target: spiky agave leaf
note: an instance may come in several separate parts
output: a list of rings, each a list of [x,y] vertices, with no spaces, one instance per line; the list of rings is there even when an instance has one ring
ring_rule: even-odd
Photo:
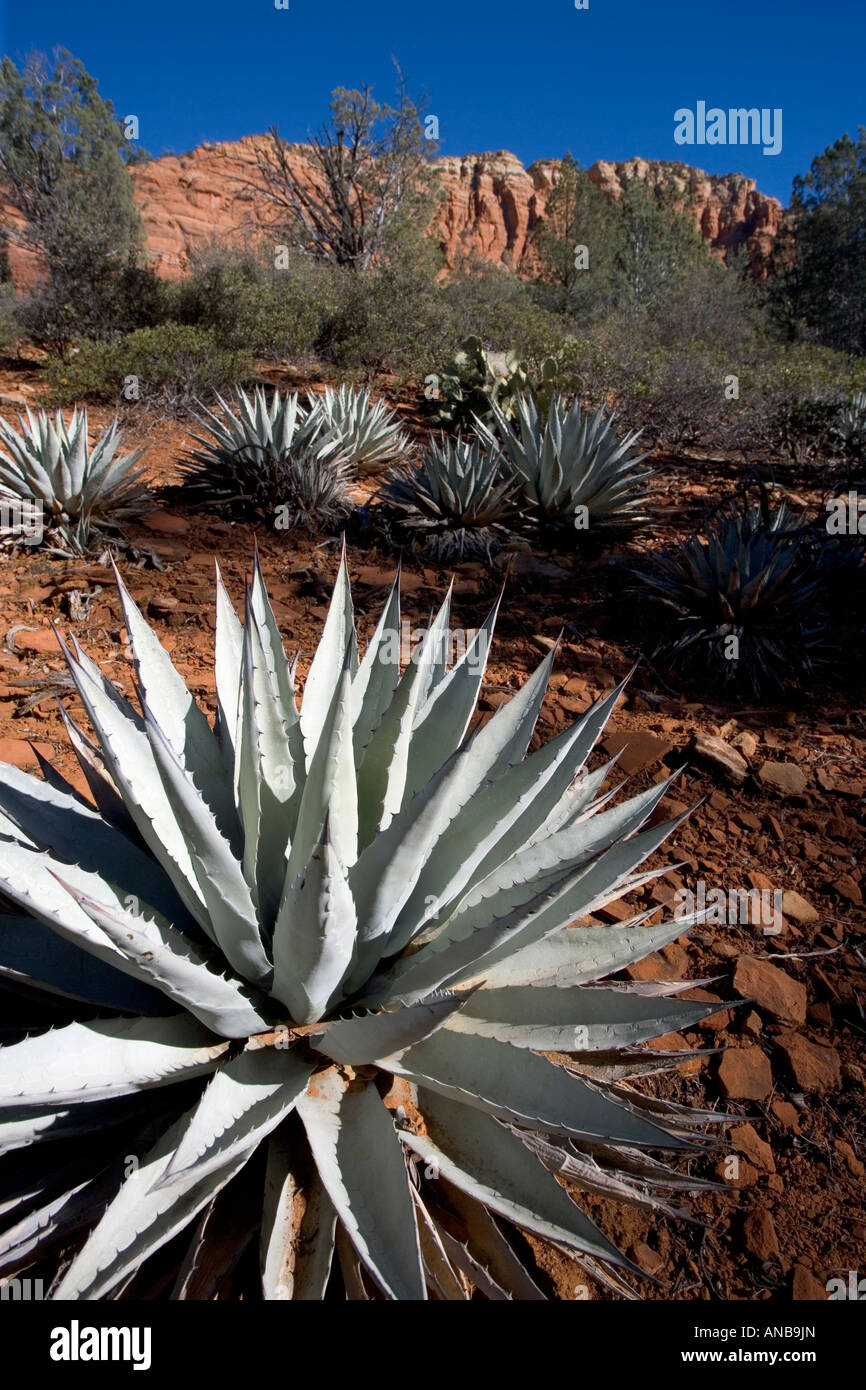
[[[117,420],[91,445],[89,441],[87,412],[74,410],[68,425],[59,409],[53,418],[42,408],[35,415],[27,406],[27,421],[19,414],[20,433],[0,417],[0,503],[13,514],[4,520],[0,538],[12,542],[35,534],[41,524],[44,538],[62,550],[78,555],[85,555],[100,531],[118,531],[120,522],[148,510],[149,490],[141,482],[144,470],[134,468],[144,453],[143,448],[124,455],[116,454],[121,439]],[[15,518],[15,510],[23,506],[30,510],[20,521]]]
[[[396,589],[359,665],[345,555],[301,707],[256,561],[242,625],[220,583],[216,640],[217,732],[212,731],[122,584],[121,599],[135,661],[140,708],[133,707],[77,648],[65,653],[97,742],[83,742],[104,815],[61,786],[7,767],[0,783],[0,887],[16,914],[0,918],[0,973],[71,1011],[52,1029],[38,1013],[0,1046],[0,1150],[13,1165],[0,1245],[0,1269],[25,1268],[59,1241],[72,1257],[52,1296],[69,1300],[107,1297],[186,1226],[193,1240],[174,1296],[187,1297],[211,1231],[222,1232],[217,1269],[233,1267],[227,1232],[246,1243],[249,1225],[216,1221],[217,1199],[263,1143],[268,1151],[260,1240],[263,1297],[319,1299],[337,1266],[349,1297],[464,1298],[472,1285],[491,1298],[542,1296],[495,1221],[509,1222],[590,1258],[615,1263],[623,1259],[553,1176],[644,1203],[656,1177],[662,1190],[678,1180],[650,1151],[689,1145],[685,1115],[621,1083],[649,1066],[641,1045],[718,1007],[590,985],[684,933],[690,923],[578,925],[590,911],[656,876],[637,871],[677,822],[643,828],[667,790],[667,782],[617,804],[598,794],[605,774],[584,767],[620,692],[595,705],[575,726],[526,757],[554,656],[485,724],[469,732],[497,610],[451,670],[440,648],[450,620],[449,595],[405,671],[398,667],[399,604]],[[538,1048],[572,1054],[573,1067],[553,1063]]]
[[[744,690],[751,695],[779,689],[795,676],[811,670],[826,641],[826,619],[821,598],[823,552],[817,557],[810,533],[794,524],[783,504],[772,514],[754,502],[731,500],[700,530],[674,548],[654,555],[650,566],[639,573],[649,597],[676,615],[675,624],[660,641],[655,652],[687,676]]]
[[[392,473],[380,488],[379,498],[411,535],[426,539],[432,557],[441,561],[475,555],[488,555],[500,546],[508,525],[516,519],[519,486],[497,444],[486,448],[478,438],[464,439],[458,434],[456,439],[431,440],[418,463]]]
[[[395,415],[383,401],[372,402],[368,388],[358,389],[342,384],[337,392],[328,386],[323,393],[309,396],[311,413],[321,419],[325,432],[336,438],[339,451],[352,471],[360,475],[378,473],[397,462],[406,452],[409,443],[407,435],[401,430]]]
[[[241,387],[237,391],[237,413],[220,397],[221,416],[205,408],[200,420],[208,434],[193,436],[199,447],[188,451],[180,463],[185,495],[200,505],[221,507],[262,519],[283,531],[300,526],[313,530],[335,524],[348,512],[348,462],[337,431],[329,426],[321,411],[305,411],[296,393],[275,391],[269,401],[263,388],[258,386],[251,398]]]
[[[568,406],[557,393],[553,395],[546,419],[542,424],[532,395],[518,397],[515,423],[510,421],[495,401],[490,405],[495,429],[475,421],[483,438],[500,446],[521,481],[525,502],[544,520],[572,522],[580,509],[586,509],[583,519],[591,526],[602,523],[637,521],[646,498],[645,482],[652,472],[638,468],[648,455],[634,451],[640,431],[632,431],[621,438],[614,426],[614,416],[600,406],[591,417],[575,398]]]

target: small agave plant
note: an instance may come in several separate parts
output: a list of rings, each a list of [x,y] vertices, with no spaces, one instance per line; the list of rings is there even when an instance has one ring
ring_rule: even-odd
[[[347,465],[353,472],[361,475],[381,472],[405,455],[408,445],[408,437],[400,428],[396,418],[383,401],[373,402],[367,389],[357,390],[342,384],[338,392],[329,387],[320,395],[309,395],[311,413],[319,417],[326,432],[334,436]]]
[[[855,392],[845,403],[843,403],[839,411],[838,432],[846,448],[855,458],[862,457],[866,449],[866,391]]]
[[[652,475],[649,470],[637,471],[647,455],[633,450],[640,432],[631,431],[620,439],[614,427],[614,417],[599,407],[591,417],[583,411],[577,398],[567,406],[558,394],[553,395],[544,425],[540,420],[533,396],[522,396],[517,400],[516,423],[510,422],[494,400],[491,406],[495,429],[491,432],[481,421],[475,422],[484,437],[501,447],[522,483],[524,499],[541,519],[552,522],[574,522],[577,515],[586,525],[639,520],[639,512],[646,499],[645,480]]]
[[[263,388],[257,387],[252,398],[240,387],[237,391],[237,415],[220,396],[221,416],[203,407],[202,422],[209,434],[193,436],[200,447],[189,451],[180,463],[186,497],[201,505],[228,508],[234,513],[260,518],[282,530],[302,526],[312,531],[338,523],[349,511],[347,463],[337,433],[328,427],[320,412],[304,410],[296,393],[274,392],[269,400]]]
[[[409,533],[426,540],[432,558],[442,562],[475,556],[489,556],[500,547],[509,523],[517,519],[519,486],[498,447],[486,448],[477,437],[465,441],[459,434],[455,441],[442,436],[441,444],[431,440],[419,463],[390,475],[379,490],[379,499]]]
[[[783,504],[774,512],[753,501],[732,499],[699,531],[672,549],[653,555],[651,565],[640,574],[647,596],[676,616],[655,650],[672,668],[702,680],[740,688],[754,696],[781,688],[792,676],[811,670],[827,641],[826,617],[821,589],[835,557],[826,535],[817,553],[809,529],[795,527]],[[859,557],[845,552],[837,560],[852,575]]]
[[[87,412],[74,410],[68,425],[59,409],[53,418],[42,408],[35,415],[27,406],[27,422],[19,415],[20,433],[0,417],[0,505],[6,513],[0,537],[13,544],[31,529],[15,520],[24,509],[30,520],[40,519],[42,539],[66,555],[84,556],[96,541],[118,534],[120,522],[149,510],[150,491],[141,481],[144,469],[134,470],[145,449],[119,456],[117,452],[121,437],[117,419],[91,447],[89,441]]]
[[[15,913],[0,917],[0,969],[33,999],[54,998],[72,1017],[47,1031],[25,1020],[22,1037],[6,1026],[0,1056],[0,1168],[5,1226],[0,1242],[0,1273],[28,1267],[59,1245],[61,1266],[50,1297],[91,1300],[120,1295],[147,1259],[198,1218],[173,1296],[186,1297],[183,1269],[231,1268],[214,1205],[223,1190],[260,1181],[260,1287],[264,1299],[320,1300],[339,1265],[348,1297],[466,1299],[472,1285],[492,1297],[543,1297],[504,1233],[509,1223],[593,1260],[628,1264],[553,1175],[558,1172],[588,1191],[666,1207],[648,1191],[696,1185],[647,1151],[695,1150],[703,1114],[641,1094],[623,1079],[670,1063],[640,1049],[643,1041],[695,1023],[715,1007],[597,981],[683,934],[689,921],[568,926],[664,871],[637,871],[682,819],[645,826],[668,787],[663,782],[615,804],[601,790],[608,768],[586,771],[586,761],[616,702],[616,691],[525,759],[554,658],[551,653],[507,705],[470,731],[497,610],[454,666],[447,666],[448,598],[401,672],[397,584],[359,662],[345,557],[300,703],[256,562],[242,625],[218,580],[215,647],[218,716],[213,730],[117,576],[139,689],[135,708],[76,646],[65,656],[97,743],[66,719],[98,810],[46,765],[45,782],[6,766],[0,787],[0,884]],[[465,1219],[466,1237],[454,1236],[453,1212]],[[243,1250],[250,1226],[233,1234]]]

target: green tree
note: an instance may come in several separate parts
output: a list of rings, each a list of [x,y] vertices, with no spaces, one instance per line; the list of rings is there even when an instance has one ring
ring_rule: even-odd
[[[543,299],[550,307],[589,323],[608,310],[616,298],[616,261],[620,240],[616,209],[591,180],[588,173],[566,152],[561,166],[559,179],[550,193],[535,241],[541,264],[540,281]]]
[[[709,251],[688,214],[674,206],[669,196],[642,180],[634,179],[628,183],[616,204],[618,243],[614,257],[616,290],[619,306],[630,306],[652,315],[660,311],[668,297],[692,274],[709,262]]]
[[[847,133],[814,159],[808,174],[794,179],[790,226],[776,240],[769,259],[768,302],[787,337],[803,336],[838,350],[866,355],[866,128],[860,128],[856,143]]]
[[[667,195],[644,179],[631,179],[616,202],[609,199],[567,152],[562,164],[560,176],[549,198],[536,238],[541,264],[542,295],[555,308],[586,324],[617,310],[633,309],[654,315],[661,308],[672,289],[709,260],[709,254],[688,214],[676,207]]]
[[[116,322],[121,305],[140,293],[142,236],[128,164],[146,156],[130,144],[110,102],[99,96],[96,80],[66,50],[58,49],[51,61],[38,54],[19,70],[8,56],[0,63],[0,189],[6,202],[23,219],[10,231],[19,243],[37,253],[44,280],[24,308],[25,327],[36,339],[63,351],[77,335],[105,336],[130,324]]]

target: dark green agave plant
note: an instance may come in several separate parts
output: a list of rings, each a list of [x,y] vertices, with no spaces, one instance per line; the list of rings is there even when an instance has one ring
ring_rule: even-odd
[[[220,396],[221,417],[203,407],[201,422],[208,434],[192,436],[199,447],[188,451],[180,462],[185,498],[198,506],[222,508],[233,516],[244,515],[261,518],[280,531],[302,527],[313,532],[338,524],[351,509],[348,487],[352,453],[337,425],[319,405],[306,412],[296,393],[274,391],[269,401],[263,388],[257,387],[252,397],[237,389],[237,415]]]
[[[823,553],[816,553],[810,528],[795,528],[783,505],[773,513],[756,503],[731,500],[706,526],[673,549],[653,556],[651,567],[640,573],[647,594],[676,616],[656,650],[675,669],[701,680],[740,688],[754,696],[781,688],[796,676],[811,669],[826,642],[826,626],[821,597],[824,564]]]
[[[586,761],[616,702],[616,690],[555,738],[525,758],[551,670],[552,654],[492,718],[470,730],[496,615],[493,611],[455,665],[448,665],[449,598],[402,671],[397,584],[360,662],[345,557],[300,703],[256,561],[242,625],[218,580],[215,649],[218,719],[213,729],[117,576],[138,681],[135,707],[76,645],[64,654],[97,742],[66,720],[97,810],[46,763],[43,781],[7,766],[0,777],[0,888],[12,910],[0,917],[0,972],[23,991],[23,1023],[7,1016],[0,1049],[0,1274],[54,1262],[53,1300],[119,1297],[153,1254],[194,1223],[171,1297],[189,1297],[184,1270],[230,1270],[224,1194],[263,1184],[252,1222],[231,1227],[238,1250],[257,1234],[262,1298],[320,1300],[333,1279],[353,1298],[544,1297],[506,1236],[510,1223],[591,1261],[628,1264],[557,1180],[557,1172],[586,1190],[671,1210],[650,1191],[700,1186],[647,1151],[699,1149],[708,1115],[643,1095],[626,1080],[671,1063],[639,1045],[697,1022],[715,1007],[599,980],[680,936],[696,919],[579,926],[590,912],[665,872],[638,870],[680,822],[646,825],[668,788],[666,782],[615,803],[600,791],[609,768],[586,771]],[[458,1239],[442,1210],[463,1212],[467,1235]],[[46,1027],[38,1001],[54,1001],[56,1027]]]
[[[517,494],[519,485],[498,448],[485,449],[477,438],[464,440],[459,433],[455,441],[442,436],[441,442],[432,439],[418,463],[389,474],[379,491],[379,499],[409,536],[425,540],[431,557],[440,562],[491,555],[500,548],[509,534],[508,525],[518,518]]]

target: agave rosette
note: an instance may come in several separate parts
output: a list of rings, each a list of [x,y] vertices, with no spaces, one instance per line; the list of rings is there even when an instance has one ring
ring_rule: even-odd
[[[380,472],[392,465],[407,452],[409,438],[400,428],[396,417],[383,400],[373,402],[366,388],[358,390],[344,384],[336,391],[328,386],[322,394],[310,396],[311,413],[319,418],[326,433],[335,437],[339,451],[352,471],[360,475]]]
[[[668,990],[595,983],[683,934],[689,920],[569,925],[665,871],[639,869],[680,821],[653,822],[666,781],[619,802],[601,792],[609,767],[587,771],[587,759],[618,698],[615,690],[564,732],[526,756],[554,658],[552,653],[490,720],[470,730],[497,609],[457,662],[447,665],[448,597],[402,671],[397,584],[360,661],[345,556],[300,702],[256,561],[242,625],[218,579],[215,648],[217,719],[213,729],[117,576],[135,664],[137,709],[76,645],[65,654],[96,741],[66,719],[97,810],[46,764],[43,780],[5,766],[0,781],[0,887],[12,910],[0,918],[0,973],[27,991],[20,1033],[7,1025],[0,1053],[0,1180],[4,1216],[0,1274],[28,1268],[59,1244],[65,1257],[50,1296],[61,1301],[116,1296],[153,1254],[198,1217],[185,1267],[207,1274],[212,1212],[232,1184],[264,1173],[259,1233],[262,1297],[320,1299],[338,1262],[349,1297],[466,1298],[471,1284],[493,1297],[543,1297],[504,1234],[510,1223],[589,1259],[615,1263],[623,1258],[553,1175],[558,1172],[590,1191],[667,1208],[660,1193],[695,1184],[650,1151],[695,1149],[709,1116],[642,1095],[626,1079],[671,1063],[640,1047],[648,1039],[694,1024],[717,1006],[676,1000]],[[467,1216],[465,1239],[440,1218],[443,1202]],[[37,1002],[48,999],[68,1014],[46,1031]],[[539,1053],[570,1054],[565,1066]]]
[[[121,437],[117,419],[91,446],[89,439],[87,411],[74,410],[68,425],[59,409],[53,417],[42,408],[35,414],[27,407],[27,421],[19,414],[20,433],[0,417],[0,501],[16,504],[23,503],[40,508],[46,537],[59,542],[59,547],[79,556],[86,553],[98,530],[116,529],[119,522],[148,510],[149,489],[141,482],[144,470],[134,468],[145,452],[143,448],[121,456],[117,452]],[[6,539],[15,539],[16,527],[7,528]]]
[[[193,436],[199,447],[188,451],[179,464],[187,497],[200,503],[260,517],[284,530],[301,524],[310,529],[337,521],[348,511],[348,464],[337,432],[328,427],[320,412],[304,410],[297,393],[274,391],[269,399],[261,386],[251,395],[238,387],[236,412],[219,396],[221,415],[204,408],[201,420],[208,434]],[[285,508],[285,519],[279,520],[279,508]]]
[[[495,430],[475,421],[483,437],[499,444],[522,483],[525,500],[547,521],[568,520],[584,507],[590,524],[639,520],[646,497],[645,483],[652,471],[639,468],[648,455],[634,451],[640,431],[632,431],[620,438],[614,426],[614,417],[601,406],[591,415],[582,409],[577,398],[568,405],[555,393],[543,424],[532,395],[518,396],[515,423],[509,420],[495,401],[490,404]]]
[[[444,561],[462,556],[486,554],[500,545],[508,524],[517,518],[519,485],[498,447],[486,448],[478,438],[464,439],[458,434],[456,439],[431,440],[417,464],[391,474],[380,488],[379,497],[410,533],[426,537],[433,557]]]
[[[810,528],[795,529],[783,504],[772,514],[752,501],[742,506],[732,499],[704,528],[673,548],[653,556],[653,565],[640,575],[653,599],[675,614],[677,620],[656,649],[676,667],[731,684],[743,683],[754,694],[782,686],[793,673],[809,670],[820,657],[827,640],[826,617],[820,593],[832,552],[825,536],[821,552],[816,555]]]

